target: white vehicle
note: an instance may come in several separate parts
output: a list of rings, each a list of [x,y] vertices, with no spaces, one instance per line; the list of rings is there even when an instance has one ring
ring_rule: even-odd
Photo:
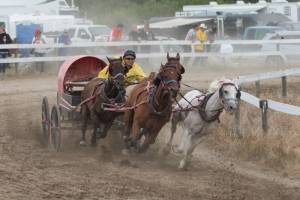
[[[14,14],[16,15],[4,16],[0,16],[0,26],[2,26],[6,28],[6,32],[10,35],[12,39],[17,37],[17,32],[16,28],[17,24],[22,23],[22,22],[26,24],[30,25],[30,23],[39,24],[43,27],[43,32],[46,33],[55,33],[57,34],[62,32],[67,26],[74,25],[76,24],[74,16],[70,15],[42,15],[38,16],[30,15],[20,15]]]
[[[265,55],[259,56],[257,57],[257,61],[260,65],[269,66],[281,66],[285,64],[299,64],[300,62],[300,58],[298,54],[299,50],[299,44],[295,43],[296,44],[290,43],[288,44],[280,44],[279,47],[279,51],[282,53],[278,56],[272,55]],[[261,40],[275,40],[277,39],[277,35],[278,33],[278,38],[279,40],[292,39],[300,39],[300,31],[286,31],[280,32],[282,31],[274,33],[269,33]],[[276,44],[262,44],[264,45],[259,45],[259,48],[261,52],[273,52],[277,50]],[[295,54],[290,54],[286,55],[285,52],[295,52]]]
[[[74,6],[73,0],[72,0],[72,4],[70,7],[65,0],[10,0],[12,1],[4,0],[0,0],[0,11],[5,10],[7,6],[8,7],[12,8],[12,7],[19,8],[16,12],[13,8],[13,12],[15,12],[10,14],[13,14],[17,12],[17,14],[28,14],[28,9],[32,9],[34,14],[35,13],[43,13],[47,15],[72,15],[76,18],[79,18],[79,8]]]
[[[271,0],[270,3],[265,0],[258,0],[258,3],[245,3],[241,0],[237,0],[235,4],[223,4],[219,5],[216,1],[211,1],[209,5],[189,5],[183,6],[183,12],[176,12],[175,15],[177,17],[181,17],[204,16],[216,15],[235,14],[239,14],[260,13],[280,13],[291,19],[291,20],[295,22],[300,21],[300,2],[289,2],[286,0]]]
[[[68,26],[68,32],[69,36],[74,43],[83,42],[99,41],[107,41],[107,38],[110,34],[111,30],[112,29],[105,25],[76,25],[74,26]]]

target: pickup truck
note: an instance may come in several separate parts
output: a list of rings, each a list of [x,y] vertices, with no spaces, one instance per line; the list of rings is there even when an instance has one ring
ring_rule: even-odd
[[[111,30],[112,29],[105,25],[75,25],[73,26],[68,26],[68,32],[69,36],[74,43],[83,42],[102,41],[106,41],[108,36],[110,35]]]
[[[277,26],[280,27],[281,27],[287,30],[288,31],[300,31],[300,22],[280,22],[282,23],[278,23]]]
[[[242,38],[242,40],[261,40],[269,33],[275,33],[279,31],[286,31],[284,28],[276,26],[255,26],[251,27],[247,27],[244,31]],[[242,45],[242,51],[253,51],[258,50],[258,45],[254,44],[249,44],[247,45]]]

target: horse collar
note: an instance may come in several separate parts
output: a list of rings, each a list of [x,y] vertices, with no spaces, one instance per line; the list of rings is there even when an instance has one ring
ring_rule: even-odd
[[[215,121],[215,120],[219,120],[217,121],[220,122],[219,117],[223,109],[223,107],[217,110],[216,109],[217,113],[214,116],[210,117],[207,116],[205,110],[205,106],[206,108],[207,103],[210,98],[214,93],[211,93],[204,97],[204,98],[201,102],[198,107],[198,111],[200,116],[202,120],[208,123],[211,123]]]
[[[105,87],[107,83],[107,81],[103,84],[102,85],[100,89],[100,98],[105,102],[106,102],[110,103],[115,104],[116,100],[117,100],[122,96],[122,92],[120,91],[119,91],[117,96],[114,98],[108,98],[105,92]]]
[[[155,114],[156,115],[162,116],[166,114],[169,109],[172,102],[171,99],[171,94],[169,95],[170,97],[168,103],[168,104],[164,110],[160,111],[156,111],[153,106],[155,96],[157,89],[157,87],[154,87],[149,95],[147,99],[148,101],[148,103],[147,104],[151,112]]]

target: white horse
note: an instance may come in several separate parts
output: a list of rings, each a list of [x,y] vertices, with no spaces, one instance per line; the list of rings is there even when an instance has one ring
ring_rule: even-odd
[[[170,139],[168,143],[164,149],[164,154],[166,155],[170,153],[171,147],[175,153],[182,153],[184,150],[186,141],[189,135],[191,135],[191,141],[190,146],[188,150],[183,159],[182,159],[178,168],[181,169],[186,169],[191,162],[192,154],[197,145],[203,141],[216,127],[219,121],[219,116],[223,109],[228,113],[232,115],[235,111],[237,107],[237,98],[240,98],[240,92],[233,83],[232,81],[223,77],[219,80],[216,80],[211,83],[208,90],[208,94],[195,90],[189,92],[177,103],[179,104],[175,106],[172,118],[171,135]],[[172,142],[174,134],[176,130],[177,123],[183,120],[184,127],[182,132],[181,141],[179,146],[176,145],[172,146]]]

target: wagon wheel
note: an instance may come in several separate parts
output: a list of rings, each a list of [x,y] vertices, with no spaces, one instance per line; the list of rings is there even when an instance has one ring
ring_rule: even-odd
[[[60,113],[59,109],[57,105],[53,105],[51,113],[51,139],[52,147],[57,151],[59,150],[61,137],[61,128]]]
[[[42,126],[44,139],[48,142],[49,141],[50,129],[50,121],[49,106],[48,102],[47,97],[44,96],[42,102]]]

